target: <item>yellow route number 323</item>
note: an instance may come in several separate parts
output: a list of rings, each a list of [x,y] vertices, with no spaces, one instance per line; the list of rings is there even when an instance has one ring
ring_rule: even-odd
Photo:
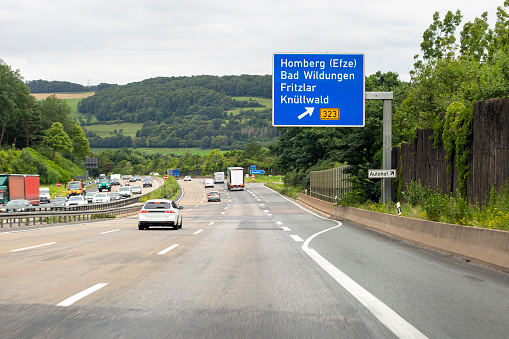
[[[339,108],[321,108],[320,111],[320,119],[323,120],[339,120],[340,114]]]

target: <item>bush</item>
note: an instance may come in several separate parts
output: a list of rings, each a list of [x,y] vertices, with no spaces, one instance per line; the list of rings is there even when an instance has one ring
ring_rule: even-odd
[[[145,202],[151,199],[173,199],[175,195],[179,192],[180,187],[175,178],[170,176],[164,185],[145,196],[140,198],[140,202]]]
[[[427,188],[427,194],[422,202],[422,206],[426,214],[426,219],[433,221],[440,221],[442,215],[446,210],[448,206],[449,199],[447,195],[444,195],[439,192],[437,187],[436,189]]]
[[[408,203],[413,206],[421,206],[425,212],[426,216],[426,219],[433,221],[441,221],[463,225],[465,225],[472,221],[472,208],[460,192],[457,192],[457,197],[444,195],[439,192],[438,188],[423,187],[420,182],[416,182],[412,181],[409,185],[407,183],[407,190],[403,194]]]
[[[402,192],[403,196],[410,205],[415,206],[419,206],[424,200],[428,193],[428,189],[423,187],[420,183],[420,181],[418,182],[413,181],[409,184],[406,184],[406,191]]]
[[[499,189],[492,188],[489,201],[477,214],[474,218],[473,224],[480,227],[484,227],[492,229],[509,230],[509,186],[506,184]]]

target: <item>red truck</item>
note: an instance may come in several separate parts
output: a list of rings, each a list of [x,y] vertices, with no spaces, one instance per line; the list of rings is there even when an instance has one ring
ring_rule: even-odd
[[[39,191],[40,185],[40,180],[39,175],[23,174],[0,174],[0,205],[5,205],[8,201],[22,199],[29,200],[32,205],[39,205],[40,203]]]

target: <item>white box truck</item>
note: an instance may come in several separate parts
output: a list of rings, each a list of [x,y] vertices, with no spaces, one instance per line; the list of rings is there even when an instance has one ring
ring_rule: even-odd
[[[240,167],[228,167],[227,170],[227,188],[230,190],[244,190],[244,168]]]
[[[215,172],[214,175],[214,182],[215,184],[224,183],[225,172]]]

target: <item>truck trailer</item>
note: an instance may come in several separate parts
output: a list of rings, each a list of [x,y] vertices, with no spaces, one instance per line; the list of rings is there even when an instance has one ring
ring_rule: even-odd
[[[227,186],[228,190],[244,190],[245,183],[244,182],[244,168],[240,167],[228,167],[227,170]]]
[[[225,172],[215,172],[214,175],[214,182],[215,184],[224,183]]]
[[[175,177],[176,180],[179,180],[180,176],[180,169],[171,169],[167,170],[167,176],[171,176]]]
[[[0,205],[4,205],[11,200],[18,200],[20,199],[29,200],[32,205],[40,205],[40,199],[39,195],[40,181],[39,175],[23,174],[0,174]]]

